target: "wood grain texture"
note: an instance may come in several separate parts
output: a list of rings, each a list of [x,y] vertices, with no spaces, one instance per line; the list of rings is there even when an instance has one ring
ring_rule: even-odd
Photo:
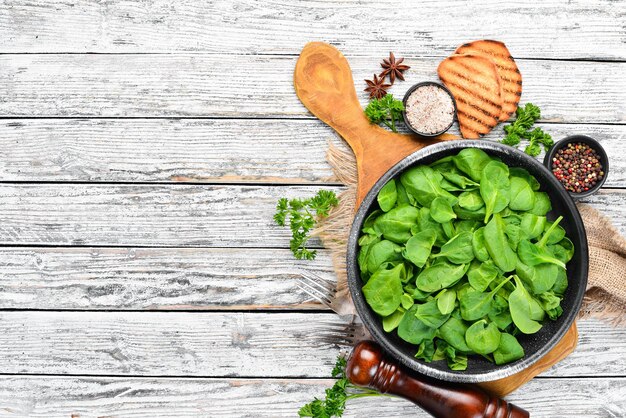
[[[89,120],[71,119],[13,119],[0,122],[0,179],[4,181],[25,181],[148,182],[223,182],[338,183],[325,159],[329,139],[335,135],[318,120],[238,120],[108,119]]]
[[[166,379],[86,378],[0,377],[0,398],[6,399],[0,417],[20,417],[24,416],[52,418],[74,416],[83,418],[132,416],[138,418],[161,416],[174,417],[216,417],[235,416],[245,418],[278,417],[294,417],[301,406],[322,395],[325,389],[334,383],[329,379],[292,380],[282,379]],[[606,379],[536,379],[506,399],[529,410],[533,418],[564,416],[562,411],[567,411],[567,417],[594,418],[619,417],[626,413],[626,378],[610,378]],[[424,417],[430,416],[412,404],[399,398],[367,398],[349,402],[344,417]]]
[[[129,417],[144,418],[162,416],[179,418],[235,416],[245,418],[294,417],[301,406],[324,393],[325,388],[332,386],[333,379],[206,379],[100,378],[50,377],[35,376],[31,377],[0,377],[0,397],[6,400],[0,416],[10,418],[26,416],[52,418],[73,416],[83,418],[108,417]],[[506,399],[529,410],[533,418],[550,418],[564,416],[562,411],[567,411],[567,418],[602,418],[623,416],[626,411],[626,378],[610,378],[606,379],[536,379]],[[430,416],[409,402],[398,398],[367,398],[349,402],[344,417],[426,418]]]
[[[68,312],[16,311],[0,313],[0,348],[3,354],[0,358],[0,368],[5,373],[143,376],[252,377],[327,377],[342,347],[322,341],[344,322],[333,313],[288,313],[156,312]],[[626,345],[622,330],[616,330],[596,320],[579,321],[580,342],[577,350],[547,374],[560,377],[587,376],[618,376],[626,374],[626,360],[623,355]]]
[[[60,117],[196,117],[201,116],[224,117],[288,117],[309,115],[294,93],[292,79],[296,57],[289,56],[228,55],[228,59],[220,59],[213,55],[196,55],[189,53],[112,55],[90,54],[50,54],[0,55],[0,91],[7,91],[0,103],[0,116],[41,117],[51,116]],[[615,75],[626,73],[626,63],[605,62],[517,60],[525,81],[522,102],[531,101],[541,108],[543,119],[555,122],[626,123],[626,110],[623,105],[626,79]],[[408,82],[398,83],[389,91],[401,97],[413,83],[436,78],[436,68],[440,59],[407,57],[406,62],[412,67],[406,75]],[[361,104],[366,104],[363,79],[371,78],[374,71],[378,71],[380,57],[351,57],[350,62]]]
[[[4,203],[0,209],[0,243],[12,243],[34,244],[44,242],[51,245],[117,245],[223,247],[287,247],[291,233],[287,228],[278,227],[273,220],[277,200],[283,196],[289,198],[314,196],[318,187],[238,186],[165,185],[153,186],[125,185],[116,186],[91,184],[83,185],[19,185],[0,185],[0,197]],[[313,240],[312,245],[319,245],[319,241]]]
[[[326,388],[332,386],[334,381],[329,379],[249,379],[93,378],[29,376],[0,376],[0,398],[4,400],[0,416],[10,418],[27,416],[51,418],[72,416],[81,418],[122,417],[150,418],[160,416],[181,418],[194,417],[216,417],[235,416],[245,418],[294,417],[300,407],[314,398],[322,396]],[[566,410],[568,418],[602,418],[623,416],[626,412],[626,378],[608,378],[602,379],[535,379],[506,399],[529,410],[533,418],[564,416]],[[397,418],[416,417],[425,418],[430,416],[409,402],[398,398],[366,398],[348,402],[345,417],[380,417]]]
[[[287,228],[278,227],[273,220],[277,200],[281,197],[309,197],[316,193],[318,186],[246,186],[164,185],[50,184],[6,184],[0,186],[0,244],[104,246],[248,247],[287,248],[291,234]],[[606,190],[586,200],[613,218],[616,226],[623,234],[626,230],[626,190]],[[330,190],[341,191],[341,187],[324,187]],[[312,240],[311,246],[319,245],[318,240]]]
[[[214,53],[263,53],[296,54],[307,41],[316,40],[329,42],[354,54],[382,56],[392,50],[404,54],[431,55],[449,55],[459,44],[476,39],[499,39],[505,42],[515,57],[623,59],[626,53],[623,42],[624,30],[624,11],[619,2],[574,0],[569,2],[554,0],[522,5],[491,0],[483,0],[462,6],[451,0],[415,3],[408,1],[375,0],[342,2],[314,1],[293,2],[281,0],[268,3],[249,0],[202,2],[187,0],[175,2],[160,0],[129,2],[122,1],[94,2],[88,0],[35,2],[7,0],[0,18],[0,52],[93,52],[206,51]]]
[[[42,182],[240,182],[252,183],[265,182],[338,184],[325,158],[329,139],[339,145],[331,129],[317,120],[277,120],[133,119],[8,119],[0,122],[0,181]],[[626,125],[544,124],[539,125],[556,140],[575,134],[585,134],[599,140],[611,157],[611,170],[604,186],[621,187],[626,186],[626,160],[618,157],[626,154]],[[502,128],[496,128],[485,139],[497,140],[503,137]],[[451,132],[459,134],[455,127]]]
[[[42,373],[34,376],[0,376],[0,417],[209,416],[294,416],[298,408],[333,383],[326,378],[340,348],[318,341],[339,319],[331,313],[247,312],[128,312],[145,310],[320,309],[295,287],[292,275],[302,266],[333,278],[328,252],[322,250],[313,263],[299,263],[288,255],[288,232],[274,226],[271,219],[277,197],[311,196],[321,185],[341,191],[323,157],[331,131],[309,114],[296,97],[291,82],[297,54],[308,40],[328,41],[348,55],[362,106],[366,101],[362,79],[370,77],[391,49],[413,67],[391,91],[399,98],[414,82],[435,78],[436,64],[463,42],[486,37],[504,40],[516,58],[525,79],[522,103],[530,101],[542,107],[546,130],[556,138],[574,132],[598,137],[608,149],[612,166],[606,186],[626,188],[624,136],[626,79],[625,9],[619,1],[550,0],[521,5],[493,0],[479,0],[470,6],[449,0],[400,4],[386,0],[347,1],[261,2],[247,0],[200,2],[192,0],[31,1],[5,0],[0,8],[0,116],[0,125],[0,182],[18,182],[0,185],[0,246],[0,269],[0,369],[4,373]],[[626,415],[625,332],[593,320],[579,321],[580,343],[573,354],[509,398],[539,416],[617,417]],[[350,404],[347,416],[426,416],[406,401],[376,398]],[[626,230],[626,191],[610,189],[587,200],[613,218],[623,234]],[[89,182],[305,183],[315,186],[97,185]],[[91,374],[97,377],[58,377],[54,373]],[[21,184],[44,181],[70,184]]]
[[[329,252],[320,249],[315,261],[297,261],[287,249],[258,249],[134,248],[48,248],[0,247],[0,309],[20,309],[155,310],[201,310],[316,309],[323,309],[322,305],[314,301],[297,287],[297,279],[300,270],[312,271],[330,281],[335,277]]]
[[[28,416],[34,418],[66,418],[70,416],[83,418],[122,417],[149,418],[160,416],[175,418],[234,416],[244,418],[294,417],[301,406],[322,395],[325,388],[332,386],[333,379],[253,379],[91,378],[33,376],[29,377],[0,377],[0,398],[4,399],[0,417],[13,418]],[[622,417],[626,412],[626,378],[609,378],[605,379],[535,379],[506,399],[529,410],[532,418],[549,418],[566,416],[570,418],[595,418]],[[409,402],[398,398],[365,398],[348,402],[345,417],[425,418],[430,416]]]

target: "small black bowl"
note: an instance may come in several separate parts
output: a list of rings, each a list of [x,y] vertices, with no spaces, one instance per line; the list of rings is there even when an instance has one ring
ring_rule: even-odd
[[[406,105],[407,100],[412,93],[417,89],[421,87],[429,85],[433,85],[445,91],[450,97],[452,101],[454,107],[454,111],[452,120],[448,126],[444,129],[439,132],[433,133],[425,133],[418,131],[412,127],[406,115],[406,111],[407,110],[402,111],[402,114],[404,122],[408,129],[420,136],[429,138],[438,136],[446,132],[453,124],[456,119],[457,111],[456,101],[450,91],[442,84],[435,82],[430,81],[426,81],[413,85],[405,94],[403,100],[403,104],[406,110]]]
[[[574,201],[551,172],[537,160],[515,148],[491,141],[479,140],[458,140],[441,142],[421,149],[400,161],[378,180],[362,201],[355,216],[347,243],[347,268],[349,288],[357,313],[376,341],[393,357],[406,367],[434,378],[455,382],[476,383],[504,378],[526,369],[543,357],[560,341],[572,324],[580,308],[586,287],[589,263],[587,239],[583,223]],[[492,156],[500,158],[507,166],[524,168],[537,178],[541,186],[540,190],[548,193],[552,202],[552,210],[547,214],[550,220],[562,214],[563,218],[560,224],[574,244],[575,252],[567,266],[568,286],[562,302],[563,314],[555,321],[547,320],[536,334],[518,336],[526,354],[523,358],[511,363],[498,366],[479,356],[471,356],[466,371],[454,371],[449,369],[445,361],[427,363],[414,357],[417,347],[402,340],[394,333],[387,333],[383,330],[382,321],[366,302],[362,290],[363,286],[357,260],[359,249],[358,241],[364,221],[370,213],[378,208],[377,196],[382,187],[390,180],[415,165],[428,164],[447,156],[456,154],[461,150],[470,147],[479,148]]]
[[[588,145],[598,153],[600,157],[600,161],[603,168],[604,174],[603,178],[592,188],[586,191],[580,193],[568,192],[573,199],[578,199],[587,197],[597,192],[603,185],[608,175],[609,167],[609,163],[608,156],[604,149],[598,141],[590,137],[583,135],[571,135],[555,143],[548,153],[544,156],[544,164],[551,173],[552,171],[553,159],[557,151],[565,147],[571,143],[584,143]]]

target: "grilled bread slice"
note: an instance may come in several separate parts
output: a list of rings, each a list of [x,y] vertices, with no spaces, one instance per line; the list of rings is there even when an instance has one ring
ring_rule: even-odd
[[[514,60],[506,46],[502,42],[491,40],[481,40],[461,45],[455,52],[455,54],[469,54],[483,56],[489,58],[495,63],[500,80],[502,92],[501,93],[503,100],[503,109],[500,115],[499,121],[506,121],[516,111],[522,92],[522,76]]]
[[[503,102],[500,92],[501,89],[496,67],[493,61],[482,56],[467,54],[453,55],[445,59],[439,64],[438,73],[440,78],[453,95],[457,104],[458,119],[461,133],[464,138],[477,138],[488,133],[494,127],[498,124]]]

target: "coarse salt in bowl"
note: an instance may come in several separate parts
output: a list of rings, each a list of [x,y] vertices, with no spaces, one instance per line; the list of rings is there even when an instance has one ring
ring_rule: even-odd
[[[404,122],[409,129],[419,135],[427,137],[432,137],[440,135],[447,131],[452,125],[454,121],[456,113],[456,105],[452,94],[441,84],[434,82],[423,82],[415,85],[408,90],[404,97],[403,102],[405,109],[403,113]]]

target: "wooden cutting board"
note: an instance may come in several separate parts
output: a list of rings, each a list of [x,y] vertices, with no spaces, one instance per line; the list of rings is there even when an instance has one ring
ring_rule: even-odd
[[[413,135],[395,133],[369,123],[358,100],[349,64],[343,54],[331,45],[320,42],[311,42],[304,47],[296,64],[294,75],[294,87],[299,98],[311,113],[330,126],[349,144],[356,157],[358,174],[357,207],[370,189],[381,176],[398,162],[410,154],[428,145],[441,141],[459,139],[456,135],[445,134],[433,139],[428,139]],[[510,377],[490,382],[480,383],[481,387],[499,396],[503,396],[512,392],[571,353],[576,347],[578,336],[575,322],[559,343],[539,361],[530,367]]]

